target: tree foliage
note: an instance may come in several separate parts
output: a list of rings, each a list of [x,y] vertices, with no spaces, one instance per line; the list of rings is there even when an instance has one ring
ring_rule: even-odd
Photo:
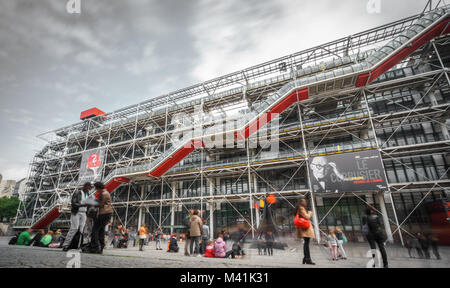
[[[13,197],[9,198],[7,197],[4,197],[0,198],[0,220],[3,220],[3,218],[7,218],[8,219],[12,218],[16,216],[16,212],[19,206],[19,200],[17,197]]]

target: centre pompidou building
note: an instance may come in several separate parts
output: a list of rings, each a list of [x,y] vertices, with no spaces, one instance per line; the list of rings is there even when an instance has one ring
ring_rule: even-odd
[[[449,116],[450,6],[441,6],[429,11],[292,54],[108,113],[95,108],[82,113],[80,122],[40,135],[48,143],[35,155],[30,167],[26,195],[17,213],[15,228],[63,228],[69,225],[71,193],[86,181],[102,180],[112,196],[114,211],[112,223],[134,228],[145,222],[153,230],[160,225],[167,231],[178,232],[189,209],[201,209],[215,235],[238,225],[245,227],[254,236],[262,218],[261,201],[271,194],[270,212],[279,235],[290,236],[295,230],[293,223],[295,207],[300,196],[307,196],[315,216],[313,222],[318,237],[338,226],[342,227],[351,241],[362,241],[361,220],[366,205],[373,205],[382,217],[388,239],[400,242],[419,231],[438,234],[442,243],[450,242],[447,198],[450,187],[450,151]],[[271,144],[276,139],[276,149],[257,141],[264,134]],[[330,174],[336,186],[329,186],[322,177]],[[225,140],[227,145],[210,145],[212,141]]]

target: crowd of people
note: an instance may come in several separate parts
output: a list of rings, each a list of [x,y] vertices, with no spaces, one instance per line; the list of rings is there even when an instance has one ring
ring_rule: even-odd
[[[438,247],[438,239],[435,234],[429,233],[425,234],[421,233],[417,233],[414,235],[409,235],[407,236],[405,245],[408,251],[408,257],[415,258],[413,250],[417,252],[417,258],[431,259],[430,247],[436,259],[440,260],[441,258]]]
[[[134,247],[139,246],[139,250],[143,251],[145,246],[154,241],[156,250],[165,250],[170,253],[178,253],[181,245],[184,241],[184,255],[188,256],[214,258],[239,258],[245,256],[244,246],[247,233],[242,226],[237,225],[231,234],[223,229],[214,241],[207,220],[202,218],[202,210],[190,210],[183,222],[184,226],[181,233],[165,234],[162,227],[158,227],[155,231],[149,232],[144,223],[139,228],[135,227],[126,228],[119,224],[115,227],[109,222],[113,213],[110,196],[102,182],[98,182],[93,185],[86,183],[81,190],[73,193],[71,200],[71,227],[65,235],[59,229],[55,231],[39,229],[34,234],[30,228],[11,239],[10,244],[54,248],[61,248],[65,251],[82,248],[83,252],[101,254],[108,243],[114,248],[127,248],[130,244]],[[383,267],[389,267],[385,245],[386,240],[379,217],[374,207],[368,206],[362,219],[362,232],[369,244],[374,259],[377,246],[383,261]],[[438,239],[432,234],[417,233],[406,238],[406,247],[411,258],[415,250],[419,258],[431,259],[430,247],[437,260],[441,259],[438,249]],[[340,226],[330,230],[326,238],[332,261],[346,260],[347,256],[344,248],[347,238]],[[312,224],[303,227],[295,225],[297,238],[303,239],[303,264],[315,265],[311,258],[310,241],[316,237]],[[259,255],[273,256],[275,241],[275,237],[272,230],[261,231],[255,240]],[[310,223],[313,216],[312,211],[308,211],[308,201],[303,197],[296,208],[296,216]],[[95,194],[89,197],[89,191],[95,187]]]

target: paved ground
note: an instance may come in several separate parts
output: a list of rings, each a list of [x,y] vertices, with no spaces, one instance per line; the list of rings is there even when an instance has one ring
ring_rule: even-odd
[[[140,252],[137,248],[119,249],[105,249],[104,255],[80,254],[80,264],[81,268],[105,267],[111,267],[132,268],[136,267],[149,268],[188,268],[192,267],[201,268],[307,268],[317,267],[326,268],[357,268],[366,267],[369,258],[364,257],[368,251],[367,245],[357,244],[348,244],[346,248],[349,259],[335,262],[329,259],[328,249],[315,245],[311,246],[313,259],[317,264],[316,266],[302,265],[299,260],[303,257],[299,251],[300,243],[293,241],[285,251],[275,250],[275,256],[259,256],[256,249],[246,249],[248,255],[242,259],[218,259],[187,257],[182,253],[174,254],[155,250],[153,243],[145,247],[145,252]],[[70,259],[74,257],[58,249],[49,249],[45,248],[12,246],[7,245],[8,238],[0,237],[0,267],[40,267],[45,268],[66,267]],[[442,260],[409,258],[406,249],[392,246],[387,248],[389,256],[390,267],[397,268],[403,267],[410,268],[426,268],[450,267],[450,247],[444,247],[440,249]]]

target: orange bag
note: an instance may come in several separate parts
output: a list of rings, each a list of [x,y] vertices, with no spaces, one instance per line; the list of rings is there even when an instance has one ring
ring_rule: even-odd
[[[304,229],[308,229],[311,225],[310,221],[302,217],[301,217],[297,214],[295,218],[294,219],[294,225],[299,228]]]

